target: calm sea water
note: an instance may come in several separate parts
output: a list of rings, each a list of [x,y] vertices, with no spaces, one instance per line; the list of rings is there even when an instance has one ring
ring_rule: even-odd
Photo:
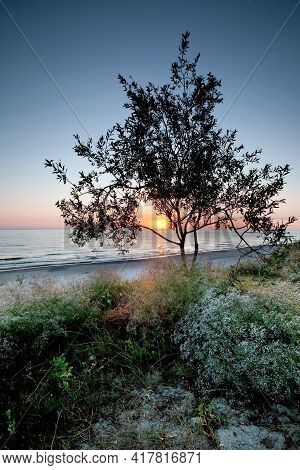
[[[167,242],[148,231],[141,232],[135,245],[124,255],[120,254],[113,246],[97,247],[96,243],[91,243],[83,247],[79,247],[71,242],[66,231],[62,229],[55,230],[0,230],[0,270],[17,269],[25,267],[44,266],[63,264],[105,262],[116,260],[135,259],[141,259],[156,256],[165,256],[169,254],[178,253],[178,247]],[[200,251],[206,252],[208,251],[230,249],[237,245],[237,236],[228,231],[207,231],[199,231],[199,243]],[[259,238],[253,234],[247,239],[254,245],[259,245]],[[187,240],[187,252],[192,252],[192,238]],[[172,233],[167,230],[160,232],[171,239]],[[292,232],[300,240],[300,230]]]

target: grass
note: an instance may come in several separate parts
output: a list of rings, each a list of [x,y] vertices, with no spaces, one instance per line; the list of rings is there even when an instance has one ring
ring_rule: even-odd
[[[191,303],[202,298],[208,286],[207,280],[201,270],[194,266],[183,267],[171,264],[167,265],[162,268],[154,270],[152,270],[138,279],[127,284],[128,288],[117,308],[109,309],[106,313],[107,322],[128,320],[132,325],[135,324],[151,325],[163,322],[173,322],[185,313]]]
[[[133,281],[124,281],[115,276],[97,277],[87,281],[62,286],[52,281],[46,283],[16,281],[0,292],[0,367],[1,371],[0,400],[0,434],[1,448],[8,449],[52,448],[63,449],[74,448],[90,434],[97,417],[104,416],[107,421],[114,423],[119,412],[127,408],[129,398],[134,390],[163,385],[193,389],[195,380],[195,370],[181,358],[179,348],[172,340],[176,324],[185,317],[194,305],[201,305],[212,287],[218,296],[233,288],[255,297],[267,305],[271,295],[273,300],[292,309],[293,315],[299,315],[300,243],[274,254],[263,264],[254,263],[241,265],[236,270],[221,268],[168,265]],[[170,446],[172,442],[158,431],[137,432],[133,425],[125,431],[121,428],[115,431],[114,439],[102,444],[114,448],[161,448]],[[213,444],[213,429],[217,422],[209,406],[198,391],[199,402],[194,412],[201,422],[203,436],[208,436]],[[188,446],[192,441],[187,441],[184,445]]]

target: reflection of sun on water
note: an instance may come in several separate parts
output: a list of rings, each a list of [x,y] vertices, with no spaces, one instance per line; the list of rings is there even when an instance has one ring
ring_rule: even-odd
[[[159,254],[160,255],[164,255],[166,252],[166,246],[164,242],[160,237],[156,242],[156,249]]]
[[[163,230],[168,229],[169,225],[168,220],[166,217],[162,216],[156,216],[153,221],[152,224],[153,228],[158,231],[158,232]],[[168,253],[168,247],[166,246],[166,242],[161,238],[160,237],[156,237],[156,250],[160,255],[164,255]]]

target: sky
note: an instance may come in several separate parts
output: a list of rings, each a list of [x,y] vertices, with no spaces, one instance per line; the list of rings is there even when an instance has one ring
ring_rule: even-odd
[[[67,188],[60,184],[43,165],[44,159],[62,160],[70,170],[71,179],[76,179],[77,172],[86,168],[83,161],[74,155],[74,134],[78,133],[84,139],[89,135],[96,139],[116,122],[122,122],[127,112],[123,109],[124,95],[116,77],[120,73],[126,77],[131,75],[143,85],[149,81],[159,84],[168,82],[171,62],[175,60],[181,34],[187,30],[191,32],[191,55],[201,54],[198,71],[201,75],[211,72],[222,80],[223,104],[218,105],[216,116],[224,129],[237,129],[239,142],[244,143],[247,150],[263,149],[262,163],[284,164],[289,163],[293,169],[282,195],[288,202],[277,213],[277,217],[300,216],[300,162],[299,147],[300,125],[300,93],[299,89],[300,65],[300,4],[289,19],[297,0],[184,0],[147,1],[45,0],[0,0],[0,228],[48,228],[63,227],[63,222],[54,203],[68,194]]]

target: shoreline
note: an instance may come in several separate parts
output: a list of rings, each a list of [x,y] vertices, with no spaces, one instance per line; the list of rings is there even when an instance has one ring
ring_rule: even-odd
[[[134,259],[100,261],[91,263],[87,262],[63,264],[18,268],[9,269],[0,271],[0,287],[12,281],[28,279],[41,279],[54,278],[66,282],[80,278],[85,278],[94,274],[106,274],[113,273],[118,275],[125,279],[132,279],[137,277],[142,274],[145,270],[162,265],[169,262],[180,262],[181,258],[179,254],[174,256],[173,254],[164,256]],[[231,266],[238,262],[242,252],[247,255],[248,248],[244,248],[239,251],[235,247],[234,249],[218,250],[203,252],[198,253],[197,263],[201,265],[210,263],[214,266]],[[249,261],[258,257],[252,253],[243,257],[243,261]],[[191,260],[194,254],[187,254],[187,260]]]

